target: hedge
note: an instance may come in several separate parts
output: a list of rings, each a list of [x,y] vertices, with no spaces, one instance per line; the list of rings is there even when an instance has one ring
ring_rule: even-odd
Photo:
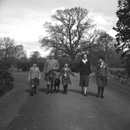
[[[0,70],[0,96],[4,94],[4,93],[8,91],[14,87],[13,83],[14,79],[12,75],[9,71],[5,70]]]

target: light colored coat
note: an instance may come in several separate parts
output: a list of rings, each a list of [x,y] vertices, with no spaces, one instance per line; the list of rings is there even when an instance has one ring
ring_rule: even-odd
[[[32,79],[36,78],[40,79],[41,78],[41,74],[39,68],[37,67],[31,67],[29,73],[29,79]]]
[[[44,70],[44,74],[45,74],[52,70],[58,70],[59,68],[59,64],[57,60],[56,59],[50,60],[52,59],[47,59],[45,63]]]

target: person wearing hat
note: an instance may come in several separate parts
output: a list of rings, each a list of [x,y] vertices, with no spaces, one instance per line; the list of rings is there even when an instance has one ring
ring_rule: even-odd
[[[99,61],[97,65],[95,75],[96,79],[96,83],[98,87],[98,92],[96,96],[97,97],[101,96],[101,98],[104,98],[104,94],[103,96],[105,86],[107,85],[108,74],[109,70],[108,72],[108,66],[105,62],[105,58],[101,56],[97,59],[100,59],[97,61]]]
[[[54,58],[55,54],[53,53],[52,52],[47,60],[46,60],[44,68],[44,73],[43,71],[44,75],[45,78],[44,79],[46,82],[47,87],[47,91],[46,94],[53,93],[53,89],[54,83],[56,76],[56,72],[59,68],[59,64],[57,60],[55,59]]]
[[[31,95],[34,96],[32,95],[36,94],[36,90],[38,85],[39,85],[39,82],[41,77],[41,73],[39,67],[38,68],[36,63],[34,63],[32,67],[30,69],[28,79],[30,80],[31,90]]]

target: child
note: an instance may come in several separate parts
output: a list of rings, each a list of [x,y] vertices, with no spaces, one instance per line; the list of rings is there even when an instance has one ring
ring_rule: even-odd
[[[41,75],[39,67],[38,68],[36,63],[34,63],[32,67],[30,69],[28,79],[30,80],[31,90],[31,96],[33,96],[33,94],[36,94],[36,90],[38,85],[39,85],[39,80],[40,82]]]
[[[75,77],[75,76],[72,72],[68,65],[68,63],[66,63],[63,68],[62,68],[60,73],[59,76],[59,78],[62,74],[62,78],[63,90],[63,94],[67,94],[68,84],[71,84],[70,75],[70,74]]]
[[[104,98],[104,94],[103,96],[105,86],[107,86],[108,71],[108,65],[103,61],[105,60],[104,57],[100,56],[99,58],[99,62],[97,66],[95,75],[96,77],[96,83],[98,87],[98,91],[97,96],[98,97],[100,96],[100,92],[101,90],[101,98]]]

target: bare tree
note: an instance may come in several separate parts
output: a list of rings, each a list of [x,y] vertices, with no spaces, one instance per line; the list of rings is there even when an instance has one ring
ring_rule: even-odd
[[[57,10],[56,13],[51,16],[52,20],[56,21],[51,23],[47,22],[44,25],[44,26],[48,35],[49,36],[44,37],[40,40],[41,44],[42,47],[53,48],[57,53],[59,52],[63,54],[67,54],[70,57],[73,62],[75,58],[80,52],[85,51],[91,46],[91,43],[93,43],[94,37],[96,38],[96,33],[91,35],[90,31],[95,25],[92,24],[92,20],[88,18],[88,11],[89,10],[78,7],[76,7],[74,8],[61,10]],[[90,40],[91,38],[91,41]]]
[[[13,39],[11,39],[8,37],[3,37],[5,38],[0,38],[0,59],[8,60],[7,59],[13,56],[14,52],[15,43]]]

